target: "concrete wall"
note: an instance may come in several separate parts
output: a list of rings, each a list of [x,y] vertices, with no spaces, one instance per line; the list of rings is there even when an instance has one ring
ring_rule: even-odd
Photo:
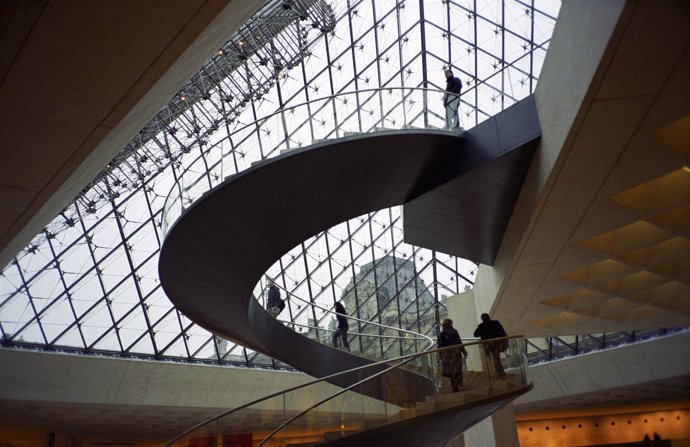
[[[152,405],[227,408],[231,403],[236,405],[251,401],[279,390],[305,383],[313,379],[301,373],[279,372],[261,370],[133,360],[0,349],[0,399],[58,402],[93,403],[116,405]]]
[[[603,392],[608,389],[629,387],[633,390],[639,384],[690,375],[690,332],[645,342],[626,345],[620,347],[578,356],[531,367],[528,369],[529,377],[534,382],[534,389],[516,400],[516,408],[519,412],[521,406],[532,403],[556,400],[593,392]]]
[[[91,442],[129,442],[133,441],[164,442],[201,422],[264,397],[313,381],[309,375],[294,372],[149,361],[0,349],[0,421],[12,427],[23,426],[32,433],[66,433]],[[291,391],[285,398],[281,396],[253,405],[229,418],[252,418],[273,428],[283,421],[284,410],[304,410],[316,401],[333,395],[339,388],[324,382]],[[363,413],[373,417],[397,409],[363,396],[346,394],[337,401],[338,410],[352,413],[356,417]],[[334,402],[321,408],[326,414],[333,410]],[[0,425],[0,446],[4,441],[4,429]]]
[[[482,421],[463,433],[462,435],[464,444],[462,447],[519,447],[519,442],[515,422],[515,416],[512,404],[503,408],[488,418]]]
[[[479,316],[475,302],[475,294],[471,289],[462,293],[448,297],[446,302],[448,313],[448,318],[453,320],[455,329],[457,329],[462,339],[466,341],[474,338],[473,333],[479,323]]]
[[[448,318],[452,319],[454,323],[454,327],[459,333],[462,340],[466,343],[475,340],[473,333],[480,321],[477,307],[475,304],[475,294],[471,289],[462,293],[449,297],[446,302],[448,313]],[[481,370],[485,367],[482,363],[479,349],[473,348],[468,350],[467,364],[469,369]]]
[[[516,264],[523,251],[526,240],[531,236],[530,230],[549,196],[549,192],[559,174],[593,97],[597,84],[597,71],[604,60],[617,24],[624,10],[625,0],[613,0],[605,2],[571,1],[563,3],[551,43],[535,93],[538,112],[543,136],[493,266],[480,266],[474,286],[475,298],[479,313],[486,312],[500,320],[504,319],[506,323],[520,316],[539,284],[535,282],[521,282],[520,278],[528,278],[547,270],[551,267],[551,262],[535,260],[520,267],[523,271],[516,271]],[[521,296],[504,296],[504,291],[509,285],[512,290],[517,290]],[[500,301],[500,309],[495,312]],[[542,249],[549,248],[547,243]]]
[[[236,407],[265,395],[313,380],[308,375],[291,372],[143,361],[7,350],[0,350],[0,403],[17,401],[34,402],[37,407],[46,406],[49,410],[52,404],[67,403],[77,407],[88,406],[103,408],[125,407],[134,412],[153,406],[164,408],[165,415],[173,408],[183,415],[195,408],[216,410]],[[533,404],[565,401],[570,398],[626,387],[632,392],[641,384],[690,374],[690,332],[589,354],[532,367],[528,372],[536,388],[516,401],[515,408],[519,412]],[[478,439],[494,439],[495,445],[507,446],[514,435],[513,413],[499,413],[465,433],[464,441],[456,440],[454,445],[483,446]],[[302,405],[302,399],[296,399],[293,404]]]

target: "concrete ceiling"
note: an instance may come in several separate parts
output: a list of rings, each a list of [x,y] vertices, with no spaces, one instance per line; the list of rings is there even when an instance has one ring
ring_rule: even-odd
[[[7,0],[0,3],[0,115],[0,157],[0,265],[4,265],[53,219],[173,95],[262,3],[245,0],[131,0],[112,2],[31,0]]]
[[[690,325],[690,113],[690,26],[690,3],[644,1],[593,3],[564,3],[535,96],[544,135],[493,270],[483,269],[500,284],[491,312],[513,332],[536,336],[575,334]],[[579,19],[584,16],[597,17],[585,24]]]

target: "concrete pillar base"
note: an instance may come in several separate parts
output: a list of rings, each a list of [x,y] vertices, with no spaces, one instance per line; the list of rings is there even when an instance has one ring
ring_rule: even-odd
[[[513,406],[510,404],[474,426],[446,446],[449,447],[519,447],[519,443],[516,426]],[[460,444],[453,444],[459,438],[463,438]]]

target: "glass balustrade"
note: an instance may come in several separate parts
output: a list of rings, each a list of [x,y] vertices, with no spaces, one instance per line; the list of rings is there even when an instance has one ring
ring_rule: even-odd
[[[192,161],[179,177],[167,197],[163,208],[162,229],[165,234],[181,214],[202,195],[239,171],[233,157],[238,157],[238,150],[242,148],[242,153],[259,153],[264,160],[288,151],[329,140],[367,133],[406,129],[428,129],[445,130],[445,108],[443,104],[444,91],[415,88],[384,88],[345,93],[318,99],[278,111],[255,122],[236,129],[230,137],[209,145],[199,157]]]
[[[391,353],[403,352],[403,355],[428,350],[430,345],[428,337],[420,336],[414,336],[406,334],[400,335],[386,335],[386,333],[401,332],[393,328],[383,328],[377,329],[377,334],[370,334],[349,330],[348,334],[350,353],[373,360],[380,360],[395,357],[391,355],[381,355],[381,353]],[[301,333],[302,335],[326,345],[333,346],[333,336],[337,333],[334,329],[304,325],[287,321],[282,321],[286,326]],[[346,349],[339,345],[337,349]]]
[[[349,327],[347,337],[349,344],[349,351],[353,354],[377,361],[425,351],[434,348],[435,340],[425,335],[413,331],[361,319],[347,315],[347,319]],[[333,337],[336,332],[336,314],[335,310],[304,299],[284,289],[280,288],[288,306],[300,307],[307,306],[322,312],[321,322],[325,322],[330,317],[329,325],[333,327],[322,327],[289,321],[282,321],[285,325],[307,337],[325,345],[334,346]],[[265,296],[261,296],[265,306]],[[340,349],[345,349],[340,342]]]
[[[455,346],[402,357],[343,372],[265,397],[200,424],[172,441],[169,446],[227,445],[242,442],[256,446],[312,445],[390,424],[411,419],[456,407],[474,404],[479,405],[485,400],[518,395],[527,390],[525,341],[523,337],[507,337],[503,352],[492,347],[501,344],[496,341],[466,343],[463,347]],[[497,371],[492,355],[498,355],[505,374],[501,376]],[[461,383],[457,391],[453,390],[450,376]]]

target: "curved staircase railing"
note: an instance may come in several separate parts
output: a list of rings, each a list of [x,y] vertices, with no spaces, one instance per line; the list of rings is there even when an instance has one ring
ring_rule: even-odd
[[[366,436],[368,431],[396,423],[403,428],[427,417],[430,430],[437,414],[450,414],[455,411],[464,411],[492,403],[503,405],[531,388],[526,375],[527,364],[524,338],[520,336],[504,338],[508,341],[506,350],[500,353],[500,360],[505,373],[502,377],[495,371],[495,363],[488,354],[497,341],[474,342],[405,356],[346,371],[272,394],[201,423],[171,441],[168,446],[228,445],[240,441],[260,446],[308,446],[321,444],[347,437]],[[411,383],[408,373],[403,381],[398,373],[403,366],[408,370],[416,370],[421,378],[417,383]],[[457,391],[453,390],[450,378],[441,376],[441,371],[458,379],[461,370],[462,383]],[[335,377],[347,386],[339,387],[328,383]],[[468,423],[458,426],[456,435],[468,428]],[[466,360],[462,362],[461,345],[468,354]]]
[[[434,344],[428,337],[422,347],[417,334],[358,319],[357,338],[372,327],[371,344],[392,342],[404,356],[378,362],[328,348],[320,336],[317,343],[298,335],[272,318],[252,296],[258,280],[276,259],[304,238],[328,228],[332,224],[373,209],[405,203],[457,176],[460,169],[470,169],[482,160],[458,164],[462,157],[457,148],[466,138],[454,132],[439,129],[443,123],[442,91],[438,93],[435,110],[429,108],[429,90],[393,88],[341,94],[279,111],[233,133],[233,144],[258,144],[259,162],[288,150],[311,146],[240,173],[240,166],[226,156],[221,145],[215,145],[185,169],[165,203],[162,230],[167,234],[160,261],[161,279],[182,310],[205,323],[209,329],[306,371],[320,379],[304,386],[277,393],[203,424],[183,437],[181,445],[201,445],[193,440],[207,435],[208,444],[227,444],[225,437],[254,437],[263,445],[294,445],[302,433],[313,437],[300,445],[330,442],[343,436],[354,437],[380,427],[419,419],[431,415],[482,406],[481,411],[467,413],[466,423],[475,423],[526,390],[524,343],[511,338],[503,360],[508,373],[499,378],[492,374],[484,343],[467,343],[469,355],[463,389],[450,391],[439,376],[439,356],[455,349],[424,351]],[[310,170],[283,189],[275,187],[302,162],[311,161]],[[364,166],[391,166],[386,176]],[[376,138],[359,137],[364,133],[389,131]],[[352,183],[343,182],[343,174],[366,173],[350,176]],[[310,301],[321,309],[315,315],[333,311]],[[332,197],[344,198],[332,206],[327,200]],[[460,364],[456,355],[451,363],[456,372]],[[405,433],[408,427],[403,424],[394,431]],[[339,139],[322,147],[320,141]],[[274,185],[269,189],[257,189],[257,185]],[[323,188],[320,194],[313,195],[314,188]],[[413,338],[408,348],[404,338]],[[282,226],[294,218],[292,226]]]
[[[278,155],[284,152],[324,141],[374,132],[405,129],[445,129],[445,108],[443,104],[444,91],[420,88],[396,88],[389,88],[361,90],[321,98],[280,110],[233,131],[229,138],[216,142],[208,142],[208,147],[202,150],[202,154],[188,164],[171,189],[165,201],[162,213],[162,230],[165,235],[178,217],[197,199],[230,176],[255,163]],[[255,160],[238,159],[258,152],[262,157]],[[238,146],[248,149],[237,152]]]
[[[339,113],[330,116],[343,118],[346,107],[336,107],[339,102],[358,103],[349,119],[358,123],[353,130],[392,130],[374,138],[344,135],[344,122],[338,118],[325,136],[329,138],[347,137],[324,145],[315,144],[226,178],[213,169],[221,164],[222,153],[216,153],[220,160],[213,164],[210,158],[203,158],[203,173],[188,168],[169,200],[179,201],[180,207],[164,218],[168,223],[159,261],[159,273],[165,292],[180,310],[207,330],[318,377],[372,362],[331,348],[303,337],[274,320],[251,295],[256,296],[256,286],[272,264],[298,243],[332,225],[372,209],[402,204],[456,176],[456,163],[462,154],[457,147],[465,141],[462,135],[444,130],[411,129],[403,131],[382,125],[399,125],[397,116],[404,116],[403,127],[409,127],[417,122],[424,128],[432,115],[440,119],[443,92],[437,92],[438,113],[432,113],[428,106],[430,91],[422,89],[397,89],[391,88],[352,93],[347,100],[344,94],[311,102],[294,110],[306,110],[307,123],[325,108]],[[309,159],[317,164],[301,175],[293,176],[295,166]],[[390,166],[385,175],[379,175],[374,169],[362,171],[361,166]],[[361,173],[353,184],[343,181],[342,175]],[[328,195],[343,199],[329,204],[321,203]],[[264,191],[259,187],[268,185],[267,180],[278,187]],[[331,361],[319,363],[311,359],[328,357]],[[267,118],[273,119],[288,112],[283,110]],[[254,131],[262,126],[263,120],[254,125]],[[188,199],[194,205],[184,211]],[[297,126],[305,126],[305,120],[299,120]],[[175,215],[184,210],[182,220]],[[271,156],[264,151],[261,158]],[[281,198],[285,193],[292,199]],[[414,99],[417,93],[423,100]]]
[[[404,355],[427,351],[433,348],[436,342],[429,336],[399,327],[390,326],[348,315],[347,319],[351,330],[347,332],[350,346],[350,352],[375,360],[384,360],[390,357],[398,357]],[[279,319],[288,327],[307,328],[306,332],[298,331],[303,335],[327,345],[332,346],[332,336],[336,329],[305,325]],[[319,310],[335,319],[336,313],[333,309],[322,306],[317,303],[302,298],[280,287],[289,305],[296,301]]]

